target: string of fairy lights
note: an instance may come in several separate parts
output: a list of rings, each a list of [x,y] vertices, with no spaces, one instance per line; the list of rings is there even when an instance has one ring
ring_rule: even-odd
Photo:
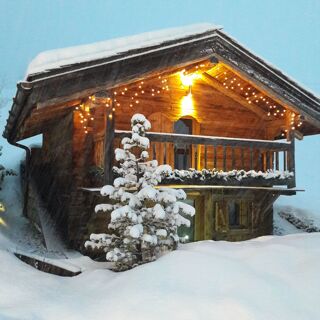
[[[155,85],[150,88],[145,88],[145,82],[141,81],[137,84],[130,87],[126,87],[120,88],[116,91],[112,92],[114,97],[113,100],[118,108],[122,105],[121,99],[129,97],[129,107],[132,108],[140,103],[140,99],[144,96],[149,94],[153,97],[158,96],[170,90],[168,83],[168,78],[160,76],[158,76],[159,85]]]
[[[183,69],[179,72],[181,84],[190,88],[189,96],[191,93],[191,88],[193,80],[201,78],[201,72],[209,72],[209,75],[213,69],[215,73],[214,79],[227,90],[231,90],[242,98],[249,104],[254,104],[266,112],[266,115],[272,119],[284,119],[288,120],[286,129],[282,130],[281,135],[283,138],[287,134],[288,130],[293,130],[303,125],[302,117],[294,112],[289,110],[282,106],[253,86],[249,84],[230,70],[219,64],[212,68],[212,65],[203,63],[192,66],[189,70]],[[146,96],[159,97],[170,92],[169,77],[177,75],[177,71],[171,74],[160,75],[155,78],[149,79],[148,82],[143,81],[139,81],[127,86],[120,87],[113,92],[112,103],[110,97],[105,104],[106,109],[112,106],[114,113],[117,108],[125,105],[131,108],[140,104],[141,100]],[[91,130],[94,119],[91,106],[95,103],[96,97],[92,94],[74,109],[79,112],[80,122],[86,135]],[[108,117],[113,117],[110,113]]]
[[[222,66],[216,66],[216,74],[215,76],[216,80],[222,84],[225,89],[230,90],[236,93],[242,97],[249,104],[254,104],[263,109],[266,113],[268,117],[275,119],[283,118],[288,117],[290,125],[290,130],[296,130],[297,127],[301,127],[303,124],[301,116],[292,111],[289,111],[289,116],[285,115],[288,113],[287,109],[282,106],[278,104],[269,97],[265,95],[260,91],[247,83],[228,69],[227,69]],[[285,136],[289,129],[284,129],[281,135]]]
[[[94,103],[96,99],[94,95],[88,97],[85,101],[75,107],[75,110],[79,112],[80,122],[85,133],[86,134],[88,134],[92,127],[93,122],[95,119],[93,114],[92,113],[92,108],[90,108],[90,102]],[[105,107],[108,108],[111,106],[111,98],[107,98],[107,102],[105,103]],[[115,111],[115,108],[113,106],[112,111]]]

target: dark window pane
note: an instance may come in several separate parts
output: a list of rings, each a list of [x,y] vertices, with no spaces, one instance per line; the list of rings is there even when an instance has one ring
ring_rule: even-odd
[[[237,226],[241,225],[240,224],[240,203],[230,200],[232,201],[228,201],[227,207],[228,209],[229,223],[230,227]]]

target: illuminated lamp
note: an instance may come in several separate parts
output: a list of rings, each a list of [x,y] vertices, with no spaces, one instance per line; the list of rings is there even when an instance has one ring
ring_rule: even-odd
[[[181,82],[183,86],[190,86],[188,87],[192,86],[194,80],[200,78],[200,75],[196,73],[189,74],[187,75],[183,73],[185,72],[180,72],[180,76]]]

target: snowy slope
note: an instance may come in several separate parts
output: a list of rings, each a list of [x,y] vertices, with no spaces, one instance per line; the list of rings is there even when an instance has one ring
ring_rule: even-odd
[[[179,250],[166,255],[154,262],[123,273],[117,273],[104,269],[91,270],[72,278],[63,278],[38,271],[20,261],[5,249],[7,241],[0,233],[0,259],[1,263],[0,282],[0,319],[116,319],[162,319],[220,319],[235,319],[239,320],[256,319],[270,320],[275,319],[287,320],[320,319],[319,301],[320,291],[320,233],[274,237],[264,237],[249,241],[234,243],[206,241],[184,245]]]
[[[305,224],[311,226],[315,226],[316,228],[320,228],[320,210],[317,211],[319,212],[313,212],[315,211],[294,207],[295,206],[284,205],[280,205],[282,206],[277,206],[277,210],[278,212],[282,212],[288,214],[304,223]]]
[[[320,213],[309,210],[298,208],[293,206],[275,205],[274,208],[274,213],[273,217],[274,221],[274,235],[283,235],[299,233],[310,232],[318,232],[320,229]]]

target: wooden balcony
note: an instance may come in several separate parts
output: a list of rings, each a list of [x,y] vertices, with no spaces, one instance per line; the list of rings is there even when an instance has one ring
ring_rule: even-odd
[[[280,185],[284,185],[290,188],[295,187],[294,140],[288,141],[277,141],[231,138],[176,134],[168,133],[151,132],[146,134],[150,141],[149,155],[151,159],[155,159],[161,164],[168,164],[177,169],[177,160],[182,151],[186,166],[175,171],[174,175],[161,182],[165,184],[221,185],[267,186]],[[112,168],[110,148],[120,147],[120,142],[123,137],[130,137],[131,131],[114,130],[113,132],[113,147],[109,140],[105,145],[103,140],[97,140],[95,143],[95,150],[99,150],[100,156],[103,149],[107,150],[105,164]],[[182,179],[179,175],[180,169],[184,169],[183,174],[186,178]],[[188,176],[188,169],[190,173]]]

